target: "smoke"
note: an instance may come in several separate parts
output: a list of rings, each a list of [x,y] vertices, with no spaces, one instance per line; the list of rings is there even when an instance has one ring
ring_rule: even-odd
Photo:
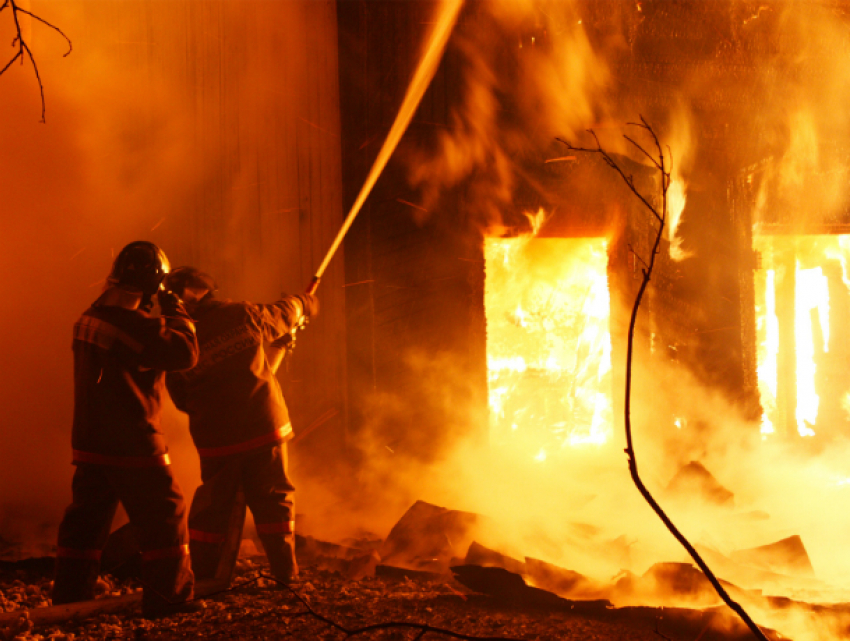
[[[497,226],[507,217],[525,157],[550,144],[556,136],[571,136],[587,127],[603,114],[601,97],[605,94],[609,73],[605,62],[593,49],[581,25],[581,18],[573,3],[500,1],[481,5],[457,31],[454,43],[463,67],[461,101],[452,111],[448,130],[439,136],[433,150],[412,153],[408,161],[410,184],[422,190],[426,209],[430,209],[442,191],[462,184],[467,189],[463,203],[474,219],[486,226]]]
[[[358,490],[352,500],[329,508],[315,534],[330,537],[362,536],[364,529],[383,538],[402,514],[418,499],[485,517],[470,536],[480,543],[521,561],[526,557],[543,560],[580,573],[608,587],[624,576],[643,576],[654,564],[692,561],[639,494],[629,476],[621,416],[616,416],[613,434],[603,445],[566,446],[541,460],[532,456],[541,435],[521,424],[509,445],[500,444],[491,431],[489,446],[482,443],[468,389],[470,379],[453,354],[424,354],[413,350],[403,357],[408,372],[421,383],[413,396],[383,394],[372,399],[371,422],[357,442],[367,463],[351,481]],[[811,603],[845,602],[850,589],[843,534],[850,523],[839,506],[847,503],[847,442],[837,443],[830,452],[815,457],[792,445],[762,439],[757,424],[747,420],[721,393],[712,392],[676,363],[662,366],[636,359],[633,404],[634,441],[640,475],[662,507],[720,577],[740,588]],[[841,638],[842,621],[832,617],[818,619],[807,608],[772,609],[736,590],[735,595],[758,621],[799,639]],[[799,534],[814,568],[814,576],[776,570],[738,560],[735,553],[775,542]],[[675,490],[673,479],[690,461],[698,461],[731,496],[720,501],[696,484]],[[692,604],[679,593],[622,593],[614,599],[618,606],[635,603],[685,607]],[[444,413],[409,415],[426,398]],[[455,437],[443,440],[436,454],[425,441],[447,432]],[[463,559],[467,548],[456,545],[454,555]],[[433,454],[422,457],[423,446]],[[677,425],[676,417],[689,416]],[[397,439],[400,432],[411,439]]]
[[[79,37],[74,53],[66,59],[64,40],[43,26],[25,24],[44,85],[47,124],[40,123],[39,89],[30,64],[14,65],[0,80],[0,179],[5,227],[0,244],[0,263],[4,272],[0,340],[5,365],[0,400],[4,409],[3,444],[0,453],[0,531],[5,540],[34,546],[0,551],[13,554],[49,553],[58,517],[70,498],[70,427],[72,407],[71,327],[78,316],[99,294],[115,253],[126,243],[143,237],[167,246],[168,228],[177,223],[174,207],[195,184],[196,177],[186,149],[180,142],[181,110],[170,104],[167,88],[154,82],[158,107],[148,110],[138,99],[132,70],[114,67],[89,38]],[[74,36],[107,25],[96,21],[97,11],[87,16],[77,3],[34,3],[32,10]],[[2,42],[12,41],[4,18]],[[139,120],[149,120],[143,132],[137,127]]]
[[[634,121],[641,108],[670,151],[683,202],[694,192],[716,194],[709,206],[683,208],[681,226],[672,221],[669,239],[686,263],[714,260],[730,227],[687,217],[711,214],[711,207],[724,202],[728,182],[754,172],[755,221],[784,223],[799,230],[838,220],[847,206],[847,103],[850,74],[845,53],[850,45],[846,17],[834,8],[797,2],[770,3],[753,10],[752,3],[730,2],[669,8],[671,3],[638,3],[622,12],[638,11],[602,38],[591,37],[580,21],[592,3],[490,3],[460,24],[454,52],[463,62],[463,93],[436,145],[411,156],[409,179],[432,202],[448,191],[463,189],[465,208],[482,229],[497,229],[522,217],[512,204],[527,167],[545,157],[554,137],[572,138],[588,127],[600,129],[603,146],[618,153],[628,150],[609,125]],[[707,385],[705,371],[713,367],[710,357],[692,372],[681,364],[636,363],[634,419],[637,456],[643,479],[689,538],[722,562],[734,553],[799,534],[814,567],[815,578],[762,573],[729,562],[721,576],[744,587],[807,600],[839,601],[846,598],[849,561],[841,546],[846,527],[848,440],[835,437],[826,449],[762,437],[757,424],[731,401],[729,391]],[[380,514],[362,513],[379,531],[392,525],[385,508],[396,507],[398,515],[417,498],[486,515],[500,526],[480,535],[509,555],[538,557],[607,581],[622,569],[641,574],[656,562],[689,560],[644,503],[628,478],[620,418],[615,418],[614,437],[604,445],[577,447],[539,461],[470,440],[447,446],[432,462],[389,446],[380,423],[398,421],[407,405],[404,398],[383,398],[376,402],[371,437],[363,445],[370,472],[359,481],[382,507]],[[678,54],[662,22],[705,10],[705,21],[683,22],[696,31],[688,60],[655,89],[649,76],[615,87],[610,70],[631,53],[673,65]],[[407,362],[422,382],[422,394],[456,403],[455,392],[469,383],[466,374],[443,357]],[[813,623],[809,613],[793,608],[784,613],[758,611],[759,618],[796,638],[839,638],[841,621]],[[702,464],[735,499],[719,505],[706,496],[677,495],[669,486],[678,472],[692,461]],[[715,19],[729,40],[702,40]],[[704,284],[692,295],[718,297],[719,286]],[[593,536],[577,537],[576,524],[590,524]],[[643,40],[633,34],[645,20],[648,34]],[[474,413],[455,407],[462,435],[462,415]],[[416,430],[442,429],[423,421]]]
[[[758,61],[761,74],[759,85],[765,92],[758,109],[751,117],[754,132],[761,132],[768,144],[773,146],[773,161],[766,167],[763,184],[764,201],[774,208],[773,212],[759,211],[764,222],[780,221],[789,223],[797,229],[828,222],[843,211],[847,200],[847,175],[846,156],[841,143],[850,132],[850,119],[845,108],[846,101],[850,96],[850,76],[843,53],[849,46],[845,15],[827,8],[788,2],[770,6],[760,20],[769,22],[773,37],[782,44]]]
[[[75,320],[98,296],[115,254],[129,242],[145,238],[162,247],[174,265],[194,264],[216,275],[223,296],[267,302],[304,285],[298,244],[299,206],[321,188],[299,192],[295,136],[329,166],[339,157],[337,132],[326,129],[336,111],[336,79],[329,63],[327,76],[318,72],[314,93],[303,91],[301,63],[312,47],[333,53],[337,44],[333,12],[310,12],[310,3],[54,0],[32,0],[30,10],[68,33],[75,47],[69,57],[64,39],[44,25],[24,18],[24,28],[44,86],[47,122],[42,125],[38,83],[29,61],[14,65],[0,78],[0,194],[4,224],[0,242],[3,294],[0,304],[0,350],[4,364],[0,394],[3,417],[0,450],[0,555],[49,554],[62,511],[70,500],[70,434],[73,404],[71,334]],[[198,483],[198,461],[182,416],[167,401],[162,422],[178,479],[187,496]],[[0,14],[0,42],[11,43],[15,34],[8,10]],[[339,194],[326,189],[320,207],[337,214]],[[325,119],[308,122],[327,102],[333,105]],[[259,24],[286,26],[254,38]],[[334,180],[339,168],[325,174]],[[338,277],[329,270],[328,283]]]

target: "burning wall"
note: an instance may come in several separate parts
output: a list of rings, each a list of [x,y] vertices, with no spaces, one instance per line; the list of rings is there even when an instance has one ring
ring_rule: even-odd
[[[849,121],[840,109],[849,79],[843,58],[827,51],[846,51],[847,6],[771,2],[602,2],[469,3],[442,68],[403,146],[409,181],[400,162],[381,188],[382,198],[355,233],[360,271],[350,282],[366,282],[370,291],[348,292],[359,322],[366,319],[371,329],[350,370],[368,372],[369,385],[356,388],[358,397],[400,402],[415,389],[416,415],[397,429],[382,423],[381,405],[370,406],[359,426],[370,468],[386,481],[410,464],[428,488],[412,480],[393,487],[409,497],[521,519],[535,534],[519,533],[510,541],[520,553],[535,545],[553,560],[574,542],[564,520],[584,518],[630,541],[632,568],[654,555],[674,554],[633,500],[621,454],[621,410],[615,393],[622,387],[623,302],[630,300],[640,263],[628,246],[639,250],[652,225],[633,208],[633,196],[592,159],[569,157],[554,135],[592,146],[581,130],[591,126],[607,148],[621,155],[621,125],[643,114],[668,143],[685,203],[677,231],[665,240],[659,270],[642,310],[635,391],[639,458],[659,492],[690,460],[702,461],[735,495],[734,505],[720,512],[697,501],[675,506],[690,531],[717,549],[746,548],[799,531],[820,577],[840,578],[831,553],[840,549],[839,528],[802,497],[827,491],[831,501],[841,500],[842,450],[805,461],[793,440],[761,442],[757,364],[754,224],[762,212],[784,211],[805,230],[846,210],[844,142]],[[480,239],[512,237],[541,206],[551,217],[550,237],[608,237],[614,424],[608,445],[568,449],[562,466],[535,460],[537,449],[522,464],[496,448],[452,447],[470,433],[481,439],[483,396],[487,344],[485,250]],[[404,17],[387,3],[358,8],[356,33],[404,30]],[[393,110],[363,108],[364,121],[348,128],[350,158],[367,157],[370,135]],[[363,40],[357,53],[373,63],[387,52],[415,57],[415,45]],[[407,330],[437,351],[437,359],[417,359],[414,370],[405,359]],[[498,322],[522,326],[526,311],[521,294],[508,296]],[[399,88],[371,69],[362,75],[384,99]],[[653,181],[639,154],[618,157],[628,173]],[[422,268],[383,261],[395,251]],[[457,386],[470,391],[471,402],[458,406]],[[769,178],[746,179],[752,172],[769,171]]]
[[[610,439],[613,431],[613,383],[611,374],[610,301],[607,275],[608,261],[607,240],[603,238],[530,238],[485,238],[486,279],[484,296],[487,319],[487,357],[491,439],[497,443],[541,460],[565,447],[589,443],[600,444]]]
[[[848,420],[846,399],[850,383],[844,373],[848,350],[844,329],[848,319],[850,296],[844,274],[848,239],[847,235],[756,236],[755,245],[760,257],[760,267],[755,273],[759,386],[763,408],[762,433],[767,434],[795,432],[802,437],[816,437],[820,431],[822,446],[846,431]]]

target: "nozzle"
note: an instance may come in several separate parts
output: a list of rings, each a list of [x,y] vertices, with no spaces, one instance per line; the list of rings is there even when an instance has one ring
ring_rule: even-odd
[[[321,279],[319,276],[314,276],[311,282],[306,291],[306,293],[311,295],[315,294],[318,288],[319,283]]]

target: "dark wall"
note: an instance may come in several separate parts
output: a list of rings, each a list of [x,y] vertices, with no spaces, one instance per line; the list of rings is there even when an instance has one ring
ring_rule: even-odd
[[[449,194],[436,208],[424,209],[421,195],[407,185],[404,159],[408,149],[426,144],[448,121],[451,107],[460,89],[456,55],[450,47],[405,136],[346,238],[346,302],[350,423],[353,434],[376,439],[389,448],[409,456],[430,458],[448,441],[473,433],[486,436],[486,383],[483,316],[483,257],[479,234],[455,197]],[[352,204],[398,111],[421,52],[436,3],[342,1],[338,6],[340,30],[340,89],[342,105],[344,203]]]

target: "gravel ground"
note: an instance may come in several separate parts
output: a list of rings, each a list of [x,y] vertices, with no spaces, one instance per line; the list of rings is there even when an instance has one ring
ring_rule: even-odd
[[[745,632],[723,633],[706,628],[707,616],[697,611],[644,608],[612,609],[578,602],[559,607],[533,608],[498,601],[472,592],[450,579],[392,578],[370,576],[354,581],[336,572],[306,566],[292,588],[303,601],[290,591],[261,576],[269,570],[262,559],[240,561],[232,590],[203,599],[204,609],[196,613],[152,621],[141,619],[138,610],[43,627],[34,626],[25,616],[29,609],[49,605],[50,580],[42,573],[19,570],[0,574],[0,608],[7,611],[20,610],[23,616],[12,626],[0,629],[0,639],[7,641],[73,641],[115,639],[341,639],[345,638],[399,640],[467,638],[584,641],[656,641],[663,639],[686,641],[753,638]],[[106,576],[98,583],[102,596],[125,594],[140,589],[130,581],[122,584]],[[389,625],[350,635],[346,633],[372,625]],[[423,625],[451,632],[424,631]]]

